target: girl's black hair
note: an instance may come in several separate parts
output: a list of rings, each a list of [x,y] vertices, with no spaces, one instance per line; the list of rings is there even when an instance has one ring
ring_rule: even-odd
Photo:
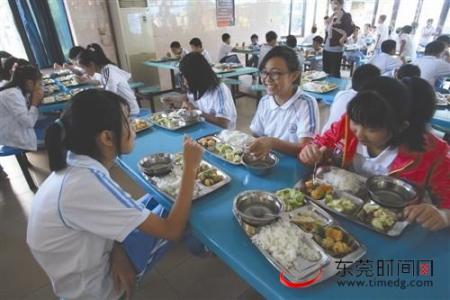
[[[84,49],[83,47],[79,46],[75,46],[70,49],[68,54],[68,58],[72,60],[75,60],[78,56]]]
[[[4,63],[7,58],[11,57],[13,56],[9,53],[5,51],[0,51],[0,74],[2,74],[3,73]]]
[[[207,61],[202,54],[193,52],[191,52],[185,56],[181,61],[179,66],[180,72],[187,81],[189,87],[188,88],[189,92],[193,94],[196,100],[202,97],[207,91],[211,91],[215,89],[219,86],[220,82],[218,78]]]
[[[0,88],[0,91],[2,91],[10,88],[17,87],[21,90],[24,95],[26,94],[25,85],[27,80],[31,80],[35,82],[41,79],[42,75],[39,69],[29,64],[23,65],[18,65],[12,74],[11,80],[7,84]]]
[[[27,60],[14,57],[11,56],[11,57],[6,58],[3,64],[3,66],[2,70],[0,74],[0,80],[7,80],[7,81],[11,80],[12,74],[12,72],[11,71],[15,63],[16,64],[19,66],[22,65],[26,65],[30,63]]]
[[[425,147],[425,135],[427,131],[427,124],[431,121],[436,109],[436,95],[432,86],[424,79],[417,77],[407,77],[402,79],[402,81],[409,89],[412,95],[411,102],[411,109],[408,122],[409,121],[410,124],[405,133],[407,138],[410,142],[411,150],[420,151],[424,151]]]
[[[103,130],[112,131],[118,155],[122,154],[121,147],[122,131],[123,125],[127,123],[127,117],[123,109],[124,105],[129,110],[128,102],[120,96],[112,92],[98,89],[89,89],[75,95],[71,103],[61,116],[59,120],[53,124],[49,126],[46,132],[45,143],[48,154],[50,169],[53,171],[58,171],[66,168],[66,151],[71,151],[80,155],[86,155],[100,161],[101,155],[96,142],[96,138]]]
[[[276,57],[282,58],[285,61],[288,68],[289,72],[293,72],[300,71],[300,66],[299,62],[298,57],[294,50],[290,49],[289,47],[283,46],[277,46],[273,48],[264,56],[264,57],[260,65],[260,71],[262,71],[269,60]]]
[[[78,56],[78,60],[79,64],[87,66],[91,63],[92,63],[98,66],[102,67],[108,64],[113,64],[106,56],[101,46],[96,43],[92,43],[87,46],[86,49],[82,49],[79,54]]]
[[[408,139],[406,134],[407,130],[403,130],[406,121],[409,121],[410,105],[410,94],[406,86],[400,82],[392,78],[382,76],[372,80],[363,86],[362,90],[358,92],[356,96],[351,100],[347,107],[347,114],[352,121],[366,127],[378,129],[387,129],[392,135],[392,139],[387,143],[391,146],[398,146],[401,144],[405,144],[410,147],[414,147]]]

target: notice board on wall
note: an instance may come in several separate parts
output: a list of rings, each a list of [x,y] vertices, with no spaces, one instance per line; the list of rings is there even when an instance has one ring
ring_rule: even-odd
[[[220,27],[234,26],[235,24],[235,9],[234,0],[216,0],[216,12],[217,26]]]

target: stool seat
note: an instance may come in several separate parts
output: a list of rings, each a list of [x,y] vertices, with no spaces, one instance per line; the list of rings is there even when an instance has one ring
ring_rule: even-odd
[[[137,89],[142,87],[146,85],[142,82],[136,81],[131,81],[133,82],[128,82],[129,85],[131,89]]]
[[[144,94],[156,93],[160,92],[160,87],[158,86],[146,86],[138,89],[138,93],[142,94],[146,95]]]

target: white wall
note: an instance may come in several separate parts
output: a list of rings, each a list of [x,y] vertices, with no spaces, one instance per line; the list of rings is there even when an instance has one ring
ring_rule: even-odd
[[[204,48],[208,50],[213,60],[217,59],[222,34],[228,32],[231,36],[232,44],[245,42],[248,46],[251,34],[255,33],[259,35],[261,43],[265,41],[265,33],[270,30],[276,31],[279,36],[287,34],[289,19],[289,0],[235,0],[235,8],[236,26],[217,28],[216,17],[216,0],[175,0],[155,1],[148,1],[149,6],[146,11],[148,22],[151,22],[155,49],[153,49],[158,57],[163,57],[169,50],[170,41],[178,40],[189,51],[189,40],[194,37],[198,37],[202,40]],[[164,88],[169,87],[169,72],[160,70],[160,81]]]

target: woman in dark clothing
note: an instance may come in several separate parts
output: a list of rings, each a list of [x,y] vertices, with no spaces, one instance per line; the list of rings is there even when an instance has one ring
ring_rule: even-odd
[[[326,28],[324,51],[323,52],[323,70],[327,73],[336,77],[340,77],[340,72],[341,62],[343,54],[344,44],[346,40],[354,31],[354,26],[351,15],[343,10],[343,0],[333,0],[330,2],[333,12],[333,13],[330,17],[331,20]]]

